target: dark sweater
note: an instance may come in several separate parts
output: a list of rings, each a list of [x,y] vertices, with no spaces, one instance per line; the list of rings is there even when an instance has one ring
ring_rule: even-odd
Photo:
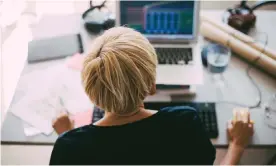
[[[214,162],[216,153],[215,149],[211,143],[198,117],[196,112],[193,108],[180,106],[182,107],[170,107],[162,109],[155,114],[147,118],[128,124],[117,126],[104,127],[92,125],[89,125],[72,130],[61,135],[56,142],[51,156],[50,165],[84,165],[103,164],[107,165],[122,164],[134,164],[138,165],[145,164],[178,164],[185,165],[189,164],[206,165],[206,164],[210,165]]]

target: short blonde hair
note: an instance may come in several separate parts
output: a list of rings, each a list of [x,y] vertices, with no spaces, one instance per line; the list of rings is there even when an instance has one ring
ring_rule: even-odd
[[[156,74],[157,56],[155,50],[148,40],[140,33],[132,29],[125,27],[116,27],[108,30],[94,40],[91,51],[84,60],[84,66],[82,72],[82,80],[86,92],[92,102],[103,110],[120,114],[129,113],[137,110],[142,103],[146,96],[150,94],[156,79]]]

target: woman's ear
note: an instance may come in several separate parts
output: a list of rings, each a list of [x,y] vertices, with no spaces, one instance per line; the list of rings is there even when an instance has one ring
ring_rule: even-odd
[[[156,85],[154,83],[151,89],[150,94],[150,95],[154,95],[156,92]]]

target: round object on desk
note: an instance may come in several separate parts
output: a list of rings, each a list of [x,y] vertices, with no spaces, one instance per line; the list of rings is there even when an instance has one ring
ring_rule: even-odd
[[[207,44],[202,48],[201,52],[201,56],[202,62],[205,67],[208,67],[208,53],[212,52],[217,53],[221,55],[222,54],[229,54],[227,53],[231,50],[229,48],[222,45],[215,43],[211,42]],[[217,60],[216,61],[225,59],[221,57],[222,58],[217,58]]]

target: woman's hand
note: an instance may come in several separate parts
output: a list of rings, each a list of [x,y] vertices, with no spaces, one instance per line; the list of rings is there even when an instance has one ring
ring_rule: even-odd
[[[237,111],[234,111],[234,119],[228,123],[228,133],[231,140],[231,144],[232,144],[240,148],[245,148],[249,144],[250,140],[253,135],[254,132],[253,123],[250,119],[250,115],[248,111],[249,110],[241,110]]]
[[[237,110],[239,111],[234,111],[234,118],[228,124],[228,129],[227,127],[229,138],[232,140],[230,141],[227,153],[223,159],[221,163],[221,165],[234,165],[238,164],[241,157],[245,149],[249,143],[251,138],[253,134],[253,121],[250,120],[250,115],[248,111],[249,110]]]
[[[70,118],[68,114],[64,112],[62,113],[61,114],[57,116],[57,118],[53,120],[52,125],[54,129],[57,133],[59,135],[67,131],[74,129],[74,121],[71,119]]]

